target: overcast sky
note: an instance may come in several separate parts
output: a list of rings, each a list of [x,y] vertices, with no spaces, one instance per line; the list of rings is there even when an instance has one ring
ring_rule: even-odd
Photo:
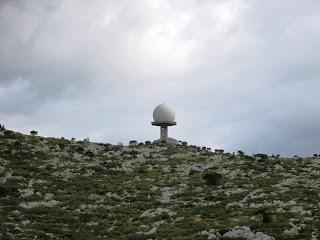
[[[153,108],[158,104],[165,102],[174,108],[178,125],[169,129],[169,136],[197,145],[224,149],[231,152],[241,149],[248,153],[278,153],[282,155],[309,155],[320,152],[320,0],[255,0],[251,1],[231,0],[138,0],[97,0],[93,1],[59,0],[38,1],[2,0],[0,4],[0,122],[8,128],[25,133],[37,129],[40,135],[82,139],[87,136],[93,141],[97,141],[126,144],[133,139],[140,141],[153,140],[159,137],[159,128],[151,125]]]

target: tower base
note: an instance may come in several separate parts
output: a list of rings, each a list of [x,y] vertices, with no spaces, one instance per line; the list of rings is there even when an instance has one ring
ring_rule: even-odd
[[[168,137],[167,137],[153,141],[154,144],[161,143],[171,144],[176,145],[178,144],[178,141],[175,139]]]

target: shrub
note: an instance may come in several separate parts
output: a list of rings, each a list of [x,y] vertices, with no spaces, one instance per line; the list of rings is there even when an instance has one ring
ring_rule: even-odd
[[[140,153],[137,151],[133,150],[129,152],[131,156],[135,159],[138,157],[136,156]]]
[[[61,150],[64,150],[66,146],[65,145],[64,143],[59,143],[58,145]]]
[[[22,150],[21,149],[22,144],[21,143],[20,141],[16,141],[13,143],[13,147],[18,151]]]
[[[33,136],[35,136],[39,133],[37,131],[33,130],[31,132],[30,130],[30,134]]]
[[[123,145],[119,144],[115,145],[112,145],[111,150],[114,151],[119,151],[123,149]]]
[[[239,150],[238,149],[238,154],[240,157],[244,157],[245,155],[245,153],[243,151]]]
[[[218,173],[212,172],[213,173],[208,173],[204,174],[203,179],[207,181],[205,182],[209,185],[218,185],[222,177],[222,175]]]
[[[243,158],[250,160],[254,160],[254,157],[253,157],[249,155],[245,155],[245,157]]]
[[[130,146],[134,146],[138,145],[138,142],[136,140],[133,140],[129,141],[129,143]]]
[[[145,145],[151,145],[151,141],[145,141]]]
[[[263,215],[262,216],[262,222],[266,224],[269,223],[273,222],[272,221],[272,219],[269,212],[265,209],[260,209],[255,213]]]
[[[94,153],[90,150],[88,150],[83,154],[86,156],[90,157],[94,157]]]
[[[247,238],[243,237],[230,237],[232,238],[228,237],[222,237],[223,240],[247,240]]]
[[[188,146],[188,142],[184,141],[182,142],[182,146]]]
[[[213,151],[217,154],[223,154],[224,153],[224,149],[216,149]]]
[[[199,171],[195,170],[192,169],[189,173],[189,175],[193,175],[199,173]]]
[[[18,190],[16,186],[0,186],[0,197],[7,197],[8,195],[12,195],[18,192]]]
[[[76,149],[77,152],[81,154],[84,152],[84,148],[80,146],[79,145]]]
[[[256,154],[253,155],[256,157],[260,157],[262,159],[268,159],[268,155],[260,153]]]
[[[13,136],[14,134],[14,132],[10,130],[5,130],[4,133],[5,136]]]

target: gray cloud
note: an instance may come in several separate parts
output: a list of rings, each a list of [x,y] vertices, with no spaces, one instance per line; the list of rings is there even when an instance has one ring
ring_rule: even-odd
[[[248,153],[257,152],[309,155],[318,152],[320,139],[318,92],[320,88],[320,56],[317,52],[320,46],[320,17],[318,13],[320,2],[316,0],[303,1],[257,1],[253,2],[228,0],[222,1],[134,1],[96,1],[92,3],[85,1],[0,1],[0,120],[9,127],[25,132],[36,129],[43,135],[75,137],[82,138],[88,136],[95,141],[126,142],[131,139],[143,140],[156,138],[159,130],[150,126],[153,106],[165,101],[176,109],[178,126],[170,129],[170,135],[196,144],[224,148],[230,152],[242,149]]]

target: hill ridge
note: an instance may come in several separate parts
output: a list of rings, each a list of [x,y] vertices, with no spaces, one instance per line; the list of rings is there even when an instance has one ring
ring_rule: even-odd
[[[35,239],[128,239],[314,239],[318,239],[319,219],[320,159],[316,157],[312,158],[285,158],[262,155],[250,156],[240,153],[236,155],[194,146],[158,144],[132,144],[128,146],[67,140],[63,138],[50,138],[26,135],[8,130],[1,130],[0,140],[0,236],[4,239]]]

